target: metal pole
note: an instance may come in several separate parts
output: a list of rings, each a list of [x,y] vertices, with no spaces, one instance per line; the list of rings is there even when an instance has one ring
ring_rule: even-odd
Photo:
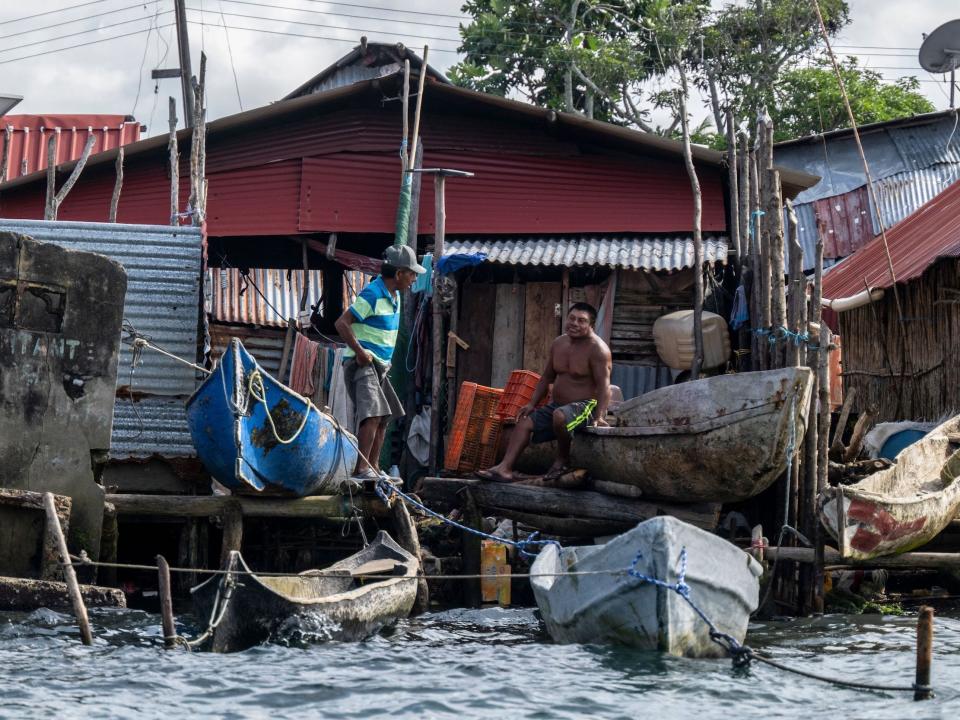
[[[192,72],[185,4],[185,0],[174,0],[175,8],[175,17],[180,63],[180,73],[185,113],[184,121],[186,127],[193,127],[194,107],[193,90],[191,84]]]
[[[439,404],[441,388],[444,384],[442,342],[442,326],[443,318],[438,291],[440,275],[437,269],[437,263],[442,256],[445,231],[445,176],[438,172],[434,177],[435,211],[435,240],[433,254],[433,270],[432,280],[433,290],[432,311],[433,325],[432,329],[433,365],[431,388],[431,418],[430,445],[431,449],[430,466],[431,474],[435,474],[439,463],[440,438],[442,434],[440,425],[441,421]]]

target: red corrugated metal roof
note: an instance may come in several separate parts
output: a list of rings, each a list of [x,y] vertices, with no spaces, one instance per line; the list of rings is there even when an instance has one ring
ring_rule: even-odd
[[[47,168],[47,142],[51,132],[59,134],[56,151],[56,165],[80,158],[89,135],[96,137],[92,155],[138,141],[140,137],[141,125],[126,115],[8,115],[0,118],[0,129],[13,128],[7,173],[0,181],[9,180]]]
[[[960,257],[960,180],[886,233],[897,282],[902,283],[918,277],[940,257]],[[882,237],[878,236],[852,255],[831,269],[823,279],[823,295],[829,298],[847,297],[865,289],[865,282],[872,287],[889,287],[893,284],[890,277]]]

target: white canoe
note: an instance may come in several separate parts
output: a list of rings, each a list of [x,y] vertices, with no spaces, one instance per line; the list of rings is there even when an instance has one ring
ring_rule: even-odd
[[[667,515],[641,522],[634,529],[602,545],[571,547],[560,550],[554,545],[545,546],[533,564],[531,582],[544,624],[553,640],[562,643],[615,643],[691,657],[723,657],[726,650],[710,638],[710,629],[683,597],[674,591],[631,576],[625,573],[639,553],[643,553],[635,571],[671,584],[677,583],[682,550],[686,550],[687,560],[685,582],[690,588],[690,598],[719,629],[741,643],[745,637],[750,614],[758,606],[761,565],[745,552],[721,538]],[[574,572],[613,571],[594,575],[578,575]]]
[[[926,544],[944,529],[960,510],[960,483],[957,479],[960,474],[960,415],[929,431],[928,435],[899,453],[893,466],[873,474],[856,484],[829,488],[822,493],[819,502],[821,520],[831,535],[838,540],[839,549],[845,557],[863,560],[906,552]],[[842,541],[839,540],[838,526],[842,527]]]

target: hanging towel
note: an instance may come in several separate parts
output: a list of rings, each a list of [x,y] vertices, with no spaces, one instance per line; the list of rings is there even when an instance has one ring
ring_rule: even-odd
[[[291,365],[289,386],[296,392],[308,398],[312,398],[316,390],[314,381],[317,358],[320,347],[319,343],[313,342],[298,332],[295,337],[294,347]]]
[[[430,407],[425,407],[411,421],[407,439],[407,443],[410,454],[416,461],[419,465],[427,465],[429,461],[430,435]]]
[[[329,398],[329,405],[332,414],[343,428],[354,434],[356,429],[354,404],[346,388],[343,370],[343,355],[345,348],[337,348],[334,357]]]

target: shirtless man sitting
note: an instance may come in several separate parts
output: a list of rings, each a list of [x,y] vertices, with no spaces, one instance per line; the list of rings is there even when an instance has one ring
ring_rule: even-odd
[[[514,464],[530,443],[540,443],[557,439],[557,456],[545,479],[557,478],[568,470],[572,437],[576,429],[591,425],[607,426],[605,418],[610,398],[611,354],[607,344],[593,331],[598,312],[590,304],[579,302],[571,306],[566,319],[565,333],[553,341],[546,366],[530,402],[520,409],[517,423],[509,439],[505,456],[500,463],[478,474],[481,478],[507,482],[514,481]],[[551,384],[553,388],[551,402],[540,408],[535,407],[546,395]]]

